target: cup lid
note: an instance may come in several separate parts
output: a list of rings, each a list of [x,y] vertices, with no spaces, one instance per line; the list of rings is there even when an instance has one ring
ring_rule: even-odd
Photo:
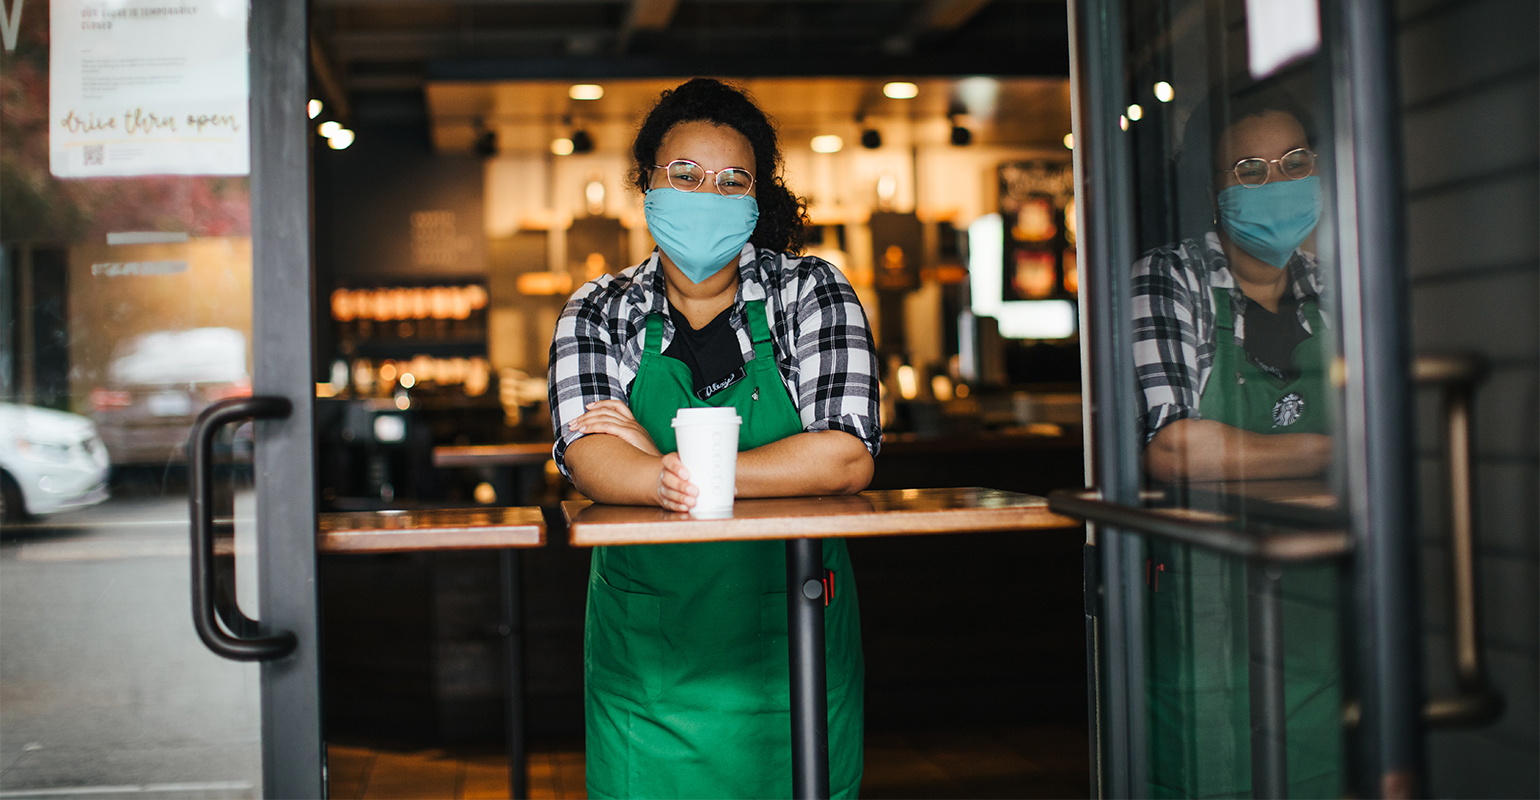
[[[742,421],[734,407],[699,407],[679,408],[672,422],[673,426],[705,424],[741,424]]]

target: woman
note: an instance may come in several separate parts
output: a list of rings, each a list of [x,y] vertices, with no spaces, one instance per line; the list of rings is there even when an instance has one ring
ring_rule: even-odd
[[[1309,116],[1282,92],[1266,90],[1219,104],[1200,103],[1187,124],[1179,170],[1201,178],[1217,230],[1148,252],[1133,268],[1134,356],[1141,391],[1145,470],[1156,482],[1237,480],[1320,476],[1331,464],[1331,395],[1326,376],[1331,345],[1320,302],[1324,286],[1314,256],[1299,249],[1316,227],[1321,213],[1321,190]],[[1149,545],[1152,630],[1149,659],[1151,706],[1151,796],[1250,796],[1250,777],[1246,566],[1241,560],[1153,540]],[[1291,796],[1340,796],[1342,738],[1334,567],[1291,568],[1282,574],[1288,774]]]
[[[635,137],[633,184],[644,193],[645,218],[658,247],[645,263],[585,284],[564,307],[552,346],[550,381],[557,464],[594,501],[689,511],[698,493],[677,455],[670,421],[679,407],[732,406],[742,419],[736,481],[739,498],[855,493],[869,484],[880,437],[876,364],[865,315],[849,283],[825,261],[792,255],[802,246],[803,206],[776,174],[782,157],[772,123],[742,92],[716,81],[697,78],[663,94]],[[597,548],[593,553],[585,632],[587,780],[590,797],[787,797],[791,789],[784,548],[780,541]],[[829,540],[823,556],[838,585],[826,615],[831,793],[855,797],[861,776],[863,670],[855,589],[844,541]]]

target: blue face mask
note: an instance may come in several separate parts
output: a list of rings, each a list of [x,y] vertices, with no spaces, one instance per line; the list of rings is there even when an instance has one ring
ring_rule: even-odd
[[[757,201],[752,197],[729,198],[708,189],[692,192],[682,192],[669,187],[647,191],[644,201],[644,211],[649,231],[659,246],[693,283],[701,283],[730,264],[736,264],[736,258],[754,231],[759,215]]]
[[[1284,268],[1295,250],[1310,234],[1318,224],[1322,209],[1319,176],[1309,176],[1296,180],[1272,180],[1259,187],[1232,186],[1221,191],[1218,196],[1219,221],[1228,237],[1249,254],[1279,269]]]

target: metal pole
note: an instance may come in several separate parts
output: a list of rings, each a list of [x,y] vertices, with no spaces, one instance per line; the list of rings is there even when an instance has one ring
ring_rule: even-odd
[[[822,540],[809,538],[786,540],[788,631],[789,648],[793,787],[792,796],[798,800],[826,800],[830,797],[829,781],[824,613],[825,603],[822,576]]]
[[[1280,568],[1251,561],[1248,566],[1249,674],[1252,796],[1256,798],[1287,798],[1288,792],[1282,617],[1279,590]]]
[[[503,629],[505,646],[506,738],[509,769],[509,797],[513,800],[527,798],[526,750],[523,722],[523,670],[522,613],[519,551],[506,548],[500,552],[502,580]]]

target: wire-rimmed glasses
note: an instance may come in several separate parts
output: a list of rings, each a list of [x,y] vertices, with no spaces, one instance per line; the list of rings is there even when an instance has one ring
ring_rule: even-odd
[[[726,197],[735,198],[747,196],[754,186],[754,176],[746,170],[739,168],[729,168],[718,171],[707,170],[693,161],[677,159],[666,165],[654,165],[653,169],[663,169],[671,187],[679,191],[693,192],[705,183],[708,175],[715,175],[714,185],[718,193]]]
[[[1298,180],[1309,176],[1314,173],[1318,154],[1306,148],[1297,148],[1286,153],[1278,159],[1265,159],[1257,157],[1244,158],[1237,161],[1232,168],[1220,172],[1232,172],[1240,184],[1247,188],[1255,188],[1266,184],[1270,177],[1270,165],[1277,164],[1279,173],[1286,180]]]

